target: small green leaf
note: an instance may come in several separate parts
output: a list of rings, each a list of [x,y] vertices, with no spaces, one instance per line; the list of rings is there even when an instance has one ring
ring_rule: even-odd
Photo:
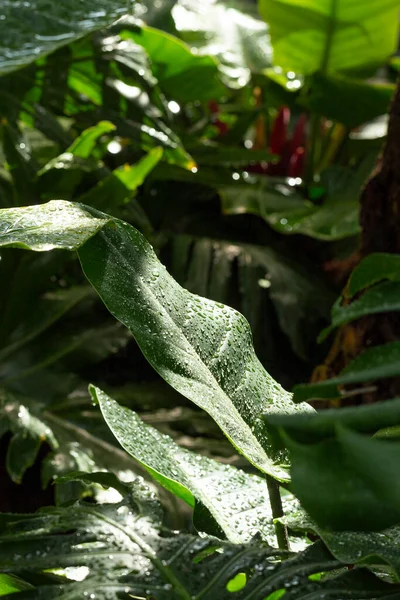
[[[353,271],[350,277],[347,292],[350,297],[354,296],[358,292],[365,288],[385,279],[396,281],[400,279],[400,257],[394,254],[376,253],[365,257]]]
[[[319,341],[323,341],[335,328],[367,315],[376,314],[400,310],[400,282],[394,282],[388,281],[377,285],[366,291],[360,298],[345,306],[341,306],[341,298],[339,298],[332,308],[332,323],[329,327],[322,331],[319,337]]]
[[[363,352],[346,367],[341,371],[340,375],[334,378],[311,384],[300,384],[294,387],[294,402],[300,402],[307,401],[311,399],[336,398],[346,394],[340,391],[338,386],[350,385],[358,383],[371,382],[376,380],[399,376],[400,374],[400,342],[391,342],[384,345],[372,347]]]

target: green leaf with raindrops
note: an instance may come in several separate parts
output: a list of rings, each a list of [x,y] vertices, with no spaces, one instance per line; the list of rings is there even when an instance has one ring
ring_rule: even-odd
[[[237,450],[243,454],[258,469],[283,481],[288,480],[287,455],[274,447],[261,415],[313,411],[307,404],[294,404],[291,397],[265,370],[255,354],[249,325],[241,314],[229,307],[192,294],[180,287],[161,264],[151,246],[141,234],[131,226],[88,207],[63,201],[53,201],[48,204],[18,209],[5,209],[0,212],[0,244],[42,250],[57,248],[77,249],[83,271],[111,313],[131,331],[148,361],[171,386],[210,414]]]
[[[193,507],[199,502],[209,511],[228,540],[235,543],[249,542],[256,533],[271,545],[276,543],[273,521],[266,482],[263,478],[181,448],[168,436],[145,424],[135,412],[120,405],[97,387],[90,386],[89,390],[94,401],[99,403],[104,419],[123,448],[145,467],[155,480]],[[285,513],[292,511],[297,506],[291,494],[284,496]],[[197,527],[195,508],[194,520]]]
[[[93,505],[84,501],[59,508],[50,507],[32,515],[4,514],[0,522],[0,570],[9,577],[6,582],[22,582],[15,576],[22,576],[35,582],[35,588],[24,590],[22,585],[5,588],[7,599],[25,600],[32,599],[44,600],[94,598],[98,600],[116,600],[122,598],[153,598],[159,600],[190,600],[195,598],[205,600],[229,600],[235,591],[235,600],[262,600],[280,597],[283,590],[288,600],[306,600],[311,598],[394,598],[399,592],[399,585],[383,581],[366,569],[345,570],[343,562],[335,558],[322,542],[317,542],[300,553],[282,561],[287,556],[256,539],[248,544],[234,544],[213,538],[202,538],[190,534],[171,532],[162,527],[162,512],[158,501],[140,478],[124,485],[128,490],[119,503]],[[329,577],[323,580],[313,575],[329,571]],[[98,481],[108,486],[111,481],[102,479]],[[91,478],[97,480],[99,473]]]

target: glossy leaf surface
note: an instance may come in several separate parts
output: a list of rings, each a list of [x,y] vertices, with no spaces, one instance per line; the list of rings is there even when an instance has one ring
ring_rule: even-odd
[[[268,375],[255,355],[249,326],[243,316],[226,306],[192,295],[177,284],[159,262],[151,247],[139,232],[125,223],[110,218],[96,211],[62,202],[49,204],[56,209],[53,221],[47,205],[25,209],[16,216],[15,211],[2,211],[8,231],[3,238],[3,244],[21,243],[21,232],[25,223],[29,226],[37,210],[46,249],[50,249],[53,236],[53,247],[79,247],[79,255],[84,272],[112,314],[131,330],[148,361],[169,384],[209,413],[239,451],[261,470],[283,480],[288,478],[286,472],[279,464],[285,460],[284,455],[275,454],[268,438],[264,422],[260,418],[265,411],[272,413],[311,410],[307,405],[295,405],[288,394]],[[61,217],[64,207],[71,222],[66,229]],[[35,239],[32,246],[43,250],[43,240]],[[30,233],[24,241],[25,247],[32,247]],[[106,226],[91,240],[87,240],[102,225]],[[92,219],[92,214],[96,215],[83,233],[80,228]],[[17,219],[19,230],[14,234],[13,223]],[[67,239],[70,228],[74,233],[72,241]],[[85,216],[80,226],[82,211]],[[28,219],[23,223],[24,214]],[[72,224],[73,215],[77,220]]]
[[[193,507],[196,501],[201,502],[211,513],[229,541],[236,543],[249,542],[257,533],[271,545],[276,543],[271,511],[266,483],[263,478],[246,473],[231,466],[221,464],[211,459],[180,448],[170,437],[145,424],[135,412],[121,406],[99,389],[91,386],[90,391],[94,400],[99,403],[104,419],[123,448],[146,468],[155,480]],[[289,500],[286,509],[291,504]]]
[[[25,65],[90,32],[105,27],[130,10],[134,3],[130,0],[83,0],[70,0],[64,4],[49,2],[45,0],[33,0],[23,3],[12,0],[5,0],[2,5],[2,19],[0,23],[0,34],[2,41],[2,48],[0,54],[0,72],[7,72]]]

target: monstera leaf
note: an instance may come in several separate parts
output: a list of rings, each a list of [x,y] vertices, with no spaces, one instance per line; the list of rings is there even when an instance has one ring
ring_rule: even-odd
[[[68,597],[73,600],[83,597],[112,600],[119,598],[150,597],[160,600],[187,600],[195,598],[228,600],[234,591],[238,600],[263,600],[284,595],[290,600],[301,600],[312,597],[395,598],[400,586],[385,582],[364,569],[357,569],[353,572],[342,569],[334,576],[320,582],[313,575],[342,568],[342,563],[334,558],[321,542],[282,562],[282,554],[266,545],[256,541],[246,545],[233,545],[214,538],[201,538],[187,534],[177,534],[162,530],[162,516],[158,502],[139,478],[128,484],[121,484],[106,473],[100,473],[89,478],[105,485],[117,486],[124,496],[117,504],[91,504],[82,502],[63,508],[50,508],[35,515],[2,515],[0,530],[0,572],[35,580],[34,587],[15,586],[5,597],[19,599],[38,598],[43,600]]]

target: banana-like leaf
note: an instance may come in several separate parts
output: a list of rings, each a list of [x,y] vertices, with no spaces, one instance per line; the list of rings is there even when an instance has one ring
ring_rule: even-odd
[[[286,456],[275,452],[269,439],[264,421],[259,417],[263,414],[302,412],[312,409],[306,405],[294,405],[290,395],[269,376],[255,355],[249,325],[241,314],[226,306],[192,295],[177,284],[160,263],[151,247],[139,232],[129,225],[89,208],[62,201],[52,201],[46,205],[0,211],[0,245],[23,247],[41,251],[56,248],[77,249],[84,272],[112,314],[131,330],[147,359],[169,384],[210,414],[237,449],[247,457],[250,462],[262,471],[282,480],[287,480],[288,476],[282,465]]]
[[[376,0],[366,0],[362,3],[340,0],[265,0],[258,0],[261,13],[269,25],[274,53],[275,63],[284,69],[309,74],[318,71],[326,72],[374,69],[388,59],[397,47],[398,21],[398,0],[386,0],[382,3]]]
[[[208,509],[229,541],[236,543],[247,543],[257,534],[271,545],[275,545],[275,535],[266,482],[264,478],[250,474],[229,465],[224,465],[216,461],[181,448],[168,436],[162,434],[142,421],[137,414],[127,408],[122,407],[98,388],[91,386],[90,390],[93,400],[99,404],[104,418],[113,433],[125,450],[145,467],[155,480],[193,507],[196,500]],[[285,496],[287,510],[294,510],[293,498]]]
[[[251,72],[259,72],[271,65],[272,51],[267,25],[259,17],[256,8],[249,4],[227,3],[217,0],[203,4],[193,0],[178,0],[171,12],[178,35],[203,55],[212,55],[218,59],[225,80],[230,87],[242,88],[250,82]]]
[[[353,572],[342,571],[323,582],[309,576],[341,568],[342,564],[319,542],[285,561],[280,561],[281,553],[260,542],[254,542],[247,545],[234,545],[214,539],[204,539],[187,534],[175,534],[165,531],[160,536],[161,524],[160,506],[153,496],[138,478],[130,484],[131,490],[120,503],[92,505],[81,502],[64,508],[50,508],[35,515],[2,515],[0,522],[0,571],[17,575],[22,574],[26,578],[54,570],[65,575],[40,582],[32,589],[13,593],[4,597],[14,600],[67,598],[77,600],[83,597],[110,600],[151,597],[157,600],[230,599],[234,590],[236,600],[263,600],[284,595],[289,600],[304,600],[315,597],[348,597],[361,599],[374,598],[395,598],[399,591],[399,586],[381,580],[365,569],[358,569]],[[100,481],[106,485],[113,484],[102,472]]]

